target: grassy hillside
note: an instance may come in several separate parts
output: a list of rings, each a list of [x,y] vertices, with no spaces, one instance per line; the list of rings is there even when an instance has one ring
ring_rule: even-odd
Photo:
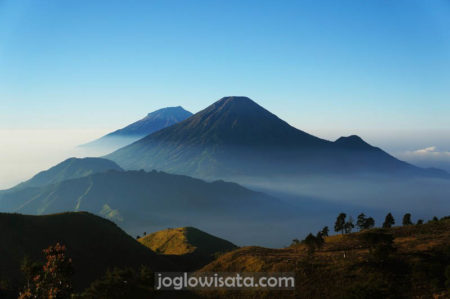
[[[230,242],[219,238],[192,227],[184,227],[180,228],[171,228],[153,233],[139,239],[138,241],[147,247],[158,253],[164,254],[181,255],[197,252],[210,255],[221,252],[229,251],[237,248],[237,246]]]
[[[220,254],[236,249],[238,247],[230,242],[207,233],[192,227],[184,227],[180,228],[171,228],[153,233],[138,239],[139,242],[157,253],[165,255],[175,263],[184,269],[193,270],[203,266],[212,261]]]
[[[200,270],[209,272],[296,272],[296,292],[285,291],[278,294],[270,293],[226,293],[227,299],[244,294],[251,298],[267,297],[310,298],[449,298],[450,277],[446,277],[450,274],[450,218],[425,224],[391,228],[391,229],[375,229],[356,233],[326,237],[322,248],[312,253],[305,244],[298,244],[282,249],[270,249],[258,247],[246,247],[227,253]],[[393,249],[383,243],[373,245],[367,236],[393,236]],[[206,297],[224,295],[224,293],[204,293]]]
[[[20,264],[26,255],[33,260],[43,260],[42,250],[59,242],[67,246],[67,254],[72,258],[74,269],[74,287],[79,290],[85,287],[92,281],[103,275],[108,268],[119,267],[137,267],[141,265],[146,265],[154,271],[161,270],[169,271],[174,269],[170,261],[161,256],[156,254],[128,235],[112,222],[86,212],[66,213],[43,216],[35,216],[0,213],[0,230],[1,234],[0,249],[0,281],[7,281],[9,285],[18,286],[23,286],[23,278],[20,272]]]

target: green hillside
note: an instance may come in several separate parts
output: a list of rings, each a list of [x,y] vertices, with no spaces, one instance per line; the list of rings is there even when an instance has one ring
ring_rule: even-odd
[[[66,245],[68,256],[72,257],[74,268],[74,285],[77,290],[81,290],[94,280],[102,276],[108,268],[119,267],[132,267],[136,268],[144,264],[154,271],[169,271],[174,269],[173,264],[162,256],[156,254],[128,235],[112,222],[86,212],[78,213],[66,213],[42,216],[35,216],[0,213],[0,230],[1,234],[0,251],[0,281],[6,281],[10,285],[20,287],[24,285],[23,278],[20,272],[20,265],[25,256],[35,260],[42,260],[42,250],[59,242]]]

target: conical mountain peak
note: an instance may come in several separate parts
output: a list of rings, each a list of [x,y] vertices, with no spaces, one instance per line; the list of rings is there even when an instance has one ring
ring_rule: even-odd
[[[185,120],[147,136],[128,146],[120,149],[106,156],[126,169],[154,169],[210,179],[227,178],[235,176],[263,176],[286,175],[291,173],[299,175],[317,173],[321,174],[362,172],[367,173],[390,172],[408,173],[415,172],[419,174],[423,171],[394,158],[380,149],[370,145],[357,136],[342,137],[334,142],[324,140],[306,133],[293,127],[249,98],[241,96],[228,96],[221,99]]]
[[[236,146],[273,146],[277,147],[288,146],[301,143],[308,144],[324,141],[312,136],[293,127],[256,103],[248,97],[239,96],[231,96],[222,98],[211,105],[182,122],[148,136],[140,141],[144,143],[151,140],[161,140],[186,144],[186,143],[199,145],[210,144]]]
[[[248,97],[240,96],[227,96],[229,97],[224,97],[219,100],[204,110],[206,111],[213,110],[218,110],[223,112],[227,111],[229,112],[231,111],[235,113],[241,113],[239,114],[254,112],[262,112],[273,115],[273,114],[266,110]]]

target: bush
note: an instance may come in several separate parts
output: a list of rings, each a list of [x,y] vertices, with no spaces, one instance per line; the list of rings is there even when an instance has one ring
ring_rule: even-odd
[[[82,298],[97,299],[146,298],[154,298],[154,289],[153,291],[154,279],[153,274],[147,267],[141,267],[138,271],[128,268],[122,269],[116,268],[112,270],[108,270],[103,278],[95,281],[85,291],[82,295]]]

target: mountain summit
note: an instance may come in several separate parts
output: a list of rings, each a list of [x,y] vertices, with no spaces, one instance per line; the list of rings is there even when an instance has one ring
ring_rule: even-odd
[[[137,136],[142,137],[172,125],[181,121],[191,116],[192,114],[191,112],[187,111],[180,106],[170,107],[160,109],[150,113],[144,118],[121,129],[114,131],[106,136]]]
[[[234,176],[258,176],[271,177],[275,175],[350,173],[360,172],[367,173],[394,173],[421,173],[426,171],[396,159],[380,149],[369,145],[357,136],[343,137],[334,142],[324,140],[297,129],[291,126],[247,97],[230,96],[222,98],[205,109],[183,121],[154,133],[130,145],[105,156],[126,169],[154,169],[183,174],[209,179],[224,178],[228,179]]]
[[[177,123],[184,120],[193,114],[179,106],[176,107],[171,107],[163,108],[147,114],[147,116],[142,119],[131,124],[121,129],[117,130],[87,144],[82,145],[82,147],[94,149],[113,151],[123,146],[127,145],[152,133]]]
[[[288,124],[247,97],[242,97],[230,96],[221,99],[187,120],[172,127],[161,131],[147,138],[142,144],[155,139],[168,142],[175,141],[182,141],[191,145],[217,144],[239,146],[267,146],[269,145],[279,147],[290,145],[297,143],[305,143],[313,145],[322,144],[327,142],[292,127]]]

